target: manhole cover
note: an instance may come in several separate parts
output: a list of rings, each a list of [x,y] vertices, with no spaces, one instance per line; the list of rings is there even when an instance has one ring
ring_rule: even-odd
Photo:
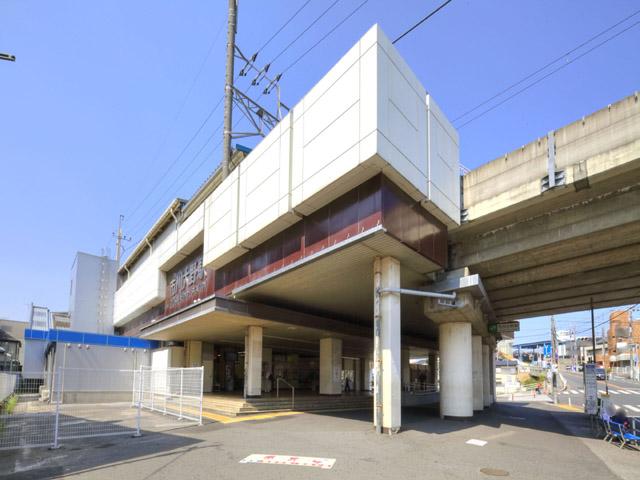
[[[480,472],[486,475],[495,476],[500,476],[502,477],[509,476],[509,472],[508,471],[494,468],[485,467],[480,469]]]

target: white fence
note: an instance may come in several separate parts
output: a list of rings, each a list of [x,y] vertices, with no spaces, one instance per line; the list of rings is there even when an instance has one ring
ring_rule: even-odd
[[[202,424],[202,418],[203,366],[193,368],[172,368],[160,370],[154,370],[143,368],[136,372],[133,381],[133,388],[134,392],[132,404],[138,404],[140,397],[142,408],[192,420]]]
[[[4,383],[13,384],[12,390],[0,405],[0,450],[6,449],[44,446],[56,448],[62,440],[121,435],[140,436],[144,426],[142,409],[147,408],[201,424],[202,398],[202,368],[155,370],[106,370],[61,368],[52,375],[42,374],[13,374],[13,379],[2,379]]]
[[[0,402],[2,402],[13,393],[15,386],[16,376],[12,374],[8,373],[0,372]]]

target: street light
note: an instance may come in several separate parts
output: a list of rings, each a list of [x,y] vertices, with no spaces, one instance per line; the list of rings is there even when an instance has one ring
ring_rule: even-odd
[[[5,53],[0,53],[0,60],[10,61],[15,62],[16,58],[15,55],[13,55]]]

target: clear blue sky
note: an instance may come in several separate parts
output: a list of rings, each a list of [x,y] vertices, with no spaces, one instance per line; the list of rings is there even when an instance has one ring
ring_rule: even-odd
[[[100,254],[102,248],[114,249],[112,236],[120,213],[127,215],[126,232],[137,239],[174,196],[189,197],[219,162],[219,131],[206,143],[221,121],[221,109],[216,110],[184,154],[175,160],[223,93],[226,0],[69,1],[3,0],[0,31],[0,51],[16,54],[17,63],[0,62],[0,198],[4,207],[0,248],[0,316],[25,320],[29,301],[63,310],[68,306],[70,266],[77,250]],[[400,52],[451,119],[640,8],[638,1],[611,0],[514,2],[509,0],[474,1],[456,0],[398,44]],[[640,89],[640,26],[635,27],[460,130],[462,163],[473,168]],[[282,78],[283,101],[293,106],[373,23],[379,23],[392,39],[441,2],[437,1],[403,1],[371,0]],[[240,0],[238,44],[250,55],[303,3],[303,0]],[[283,69],[360,4],[362,0],[339,0],[326,15],[276,61],[271,71]],[[327,0],[312,0],[292,23],[260,53],[263,61],[271,59],[333,2]],[[524,321],[522,335],[532,335],[548,327],[548,318]],[[575,321],[583,322],[589,316],[574,314]],[[616,30],[640,20],[640,14]],[[172,165],[168,175],[161,176]]]

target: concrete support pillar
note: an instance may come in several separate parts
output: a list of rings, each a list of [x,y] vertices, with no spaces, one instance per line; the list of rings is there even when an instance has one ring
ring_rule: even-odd
[[[363,379],[362,370],[362,361],[360,358],[356,358],[354,362],[354,368],[355,372],[354,377],[354,391],[358,392],[362,390],[362,377]]]
[[[430,384],[437,384],[437,355],[434,353],[430,353],[428,356],[428,371],[427,382]]]
[[[453,322],[451,323],[440,323],[439,330],[440,374],[440,409],[441,417],[473,417],[474,404],[473,400],[472,345],[471,324],[466,322]]]
[[[481,411],[484,407],[483,384],[483,375],[482,344],[482,337],[478,335],[472,335],[472,353],[473,395],[473,411]]]
[[[373,358],[372,354],[371,354],[364,358],[363,379],[363,389],[366,391],[373,391],[373,385],[374,365]]]
[[[492,403],[495,403],[497,401],[496,392],[496,359],[495,348],[491,346],[490,350],[491,370],[491,383]]]
[[[342,391],[341,372],[342,374],[342,339],[332,338],[324,338],[320,340],[320,378],[319,393],[323,395],[340,395]]]
[[[249,397],[261,396],[262,384],[262,356],[263,352],[262,343],[263,328],[259,326],[249,326],[246,331],[245,338],[245,395]]]
[[[271,348],[263,348],[263,356],[262,361],[264,366],[262,374],[262,392],[271,392],[273,384],[273,356]]]
[[[482,344],[482,346],[483,384],[483,407],[489,407],[492,402],[491,388],[490,384],[491,382],[490,359],[490,349],[489,345]]]
[[[202,360],[203,342],[190,340],[185,342],[185,367],[199,367],[203,365]]]
[[[401,357],[402,379],[402,388],[404,388],[411,383],[410,359],[410,349],[406,347],[401,349]]]
[[[381,295],[380,304],[381,325],[380,340],[382,355],[382,427],[384,432],[392,433],[398,431],[401,426],[401,399],[402,395],[401,348],[401,305],[399,293],[386,293]],[[385,257],[381,259],[381,289],[391,288],[396,289],[400,288],[400,262],[393,257]]]

